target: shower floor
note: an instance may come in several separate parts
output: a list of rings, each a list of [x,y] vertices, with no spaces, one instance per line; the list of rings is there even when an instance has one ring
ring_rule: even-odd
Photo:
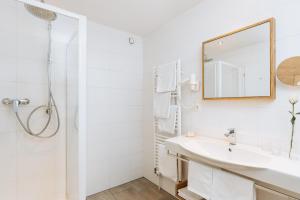
[[[158,190],[158,187],[146,179],[145,178],[141,178],[125,184],[105,191],[100,193],[95,194],[88,197],[87,200],[175,200],[177,199],[166,192],[162,190]]]

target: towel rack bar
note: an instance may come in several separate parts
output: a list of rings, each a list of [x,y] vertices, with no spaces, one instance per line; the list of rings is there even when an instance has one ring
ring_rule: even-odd
[[[160,139],[165,140],[170,138],[170,137],[159,135],[157,135],[157,139]]]
[[[189,163],[190,160],[180,157],[169,152],[171,151],[167,150],[168,157],[169,156],[170,156],[182,161]]]

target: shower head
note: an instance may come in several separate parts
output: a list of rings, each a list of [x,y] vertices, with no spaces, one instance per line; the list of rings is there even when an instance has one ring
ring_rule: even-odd
[[[34,16],[39,18],[50,22],[51,21],[52,21],[56,20],[57,16],[58,15],[54,12],[52,12],[48,10],[34,6],[26,4],[25,3],[25,7],[29,13],[30,13]],[[41,0],[42,3],[44,3],[44,0]]]

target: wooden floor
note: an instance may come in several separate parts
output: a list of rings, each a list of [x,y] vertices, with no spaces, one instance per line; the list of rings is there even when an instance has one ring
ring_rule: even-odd
[[[145,178],[141,178],[126,184],[113,188],[97,194],[89,196],[86,200],[175,200],[177,199],[166,192],[162,190],[158,190],[158,187],[146,179]]]

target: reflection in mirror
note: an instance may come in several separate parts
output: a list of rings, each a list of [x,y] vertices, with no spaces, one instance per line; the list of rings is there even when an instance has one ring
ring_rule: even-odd
[[[280,64],[277,70],[277,76],[280,81],[285,84],[293,86],[300,86],[300,56],[295,56],[297,57],[292,57],[285,60]]]
[[[273,61],[274,57],[273,50],[273,18],[225,35],[216,38],[203,43],[203,78],[204,82],[203,87],[203,98],[206,99],[243,98],[256,97],[272,97],[273,77]]]

